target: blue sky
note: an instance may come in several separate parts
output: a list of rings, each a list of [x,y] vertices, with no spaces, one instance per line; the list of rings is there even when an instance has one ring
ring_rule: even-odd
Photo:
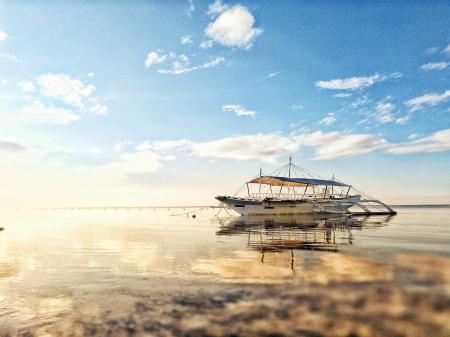
[[[233,192],[245,179],[251,178],[262,166],[267,173],[292,155],[296,163],[329,178],[332,174],[370,193],[390,202],[450,202],[450,4],[444,1],[352,2],[251,1],[229,2],[191,0],[167,2],[154,1],[119,2],[83,1],[0,2],[0,156],[2,189],[0,197],[8,205],[138,204],[213,203],[213,195]]]

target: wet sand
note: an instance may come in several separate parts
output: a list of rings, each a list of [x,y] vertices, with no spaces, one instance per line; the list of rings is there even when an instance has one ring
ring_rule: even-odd
[[[330,282],[324,285],[293,282],[280,285],[245,283],[187,282],[172,278],[144,278],[132,285],[106,283],[102,290],[78,289],[70,304],[71,310],[34,326],[17,326],[3,327],[1,336],[310,336],[450,336],[450,263],[448,258],[416,256],[403,256],[396,259],[391,280],[384,281],[360,282]]]

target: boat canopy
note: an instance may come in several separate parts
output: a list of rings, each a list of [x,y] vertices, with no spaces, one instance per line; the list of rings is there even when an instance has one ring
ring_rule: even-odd
[[[251,183],[265,184],[275,186],[297,187],[316,186],[332,186],[349,187],[351,186],[334,180],[327,180],[308,178],[294,178],[271,176],[260,176],[248,182]]]

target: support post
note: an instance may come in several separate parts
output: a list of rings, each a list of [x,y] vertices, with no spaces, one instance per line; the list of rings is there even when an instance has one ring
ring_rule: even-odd
[[[308,188],[308,184],[307,184],[304,191],[303,198],[306,194],[307,188]]]
[[[334,188],[333,190],[334,185],[332,185],[331,188],[331,197],[334,193]],[[335,176],[334,178],[334,174],[333,173],[332,181],[334,182]]]

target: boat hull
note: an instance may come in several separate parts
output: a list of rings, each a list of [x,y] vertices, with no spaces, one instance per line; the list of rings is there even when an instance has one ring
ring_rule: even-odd
[[[303,214],[313,214],[317,213],[332,214],[343,214],[348,213],[348,209],[360,201],[360,196],[355,196],[339,199],[320,199],[310,200],[306,199],[296,200],[287,200],[271,199],[259,200],[247,198],[240,198],[224,196],[219,196],[215,198],[224,203],[241,215],[280,215]]]

